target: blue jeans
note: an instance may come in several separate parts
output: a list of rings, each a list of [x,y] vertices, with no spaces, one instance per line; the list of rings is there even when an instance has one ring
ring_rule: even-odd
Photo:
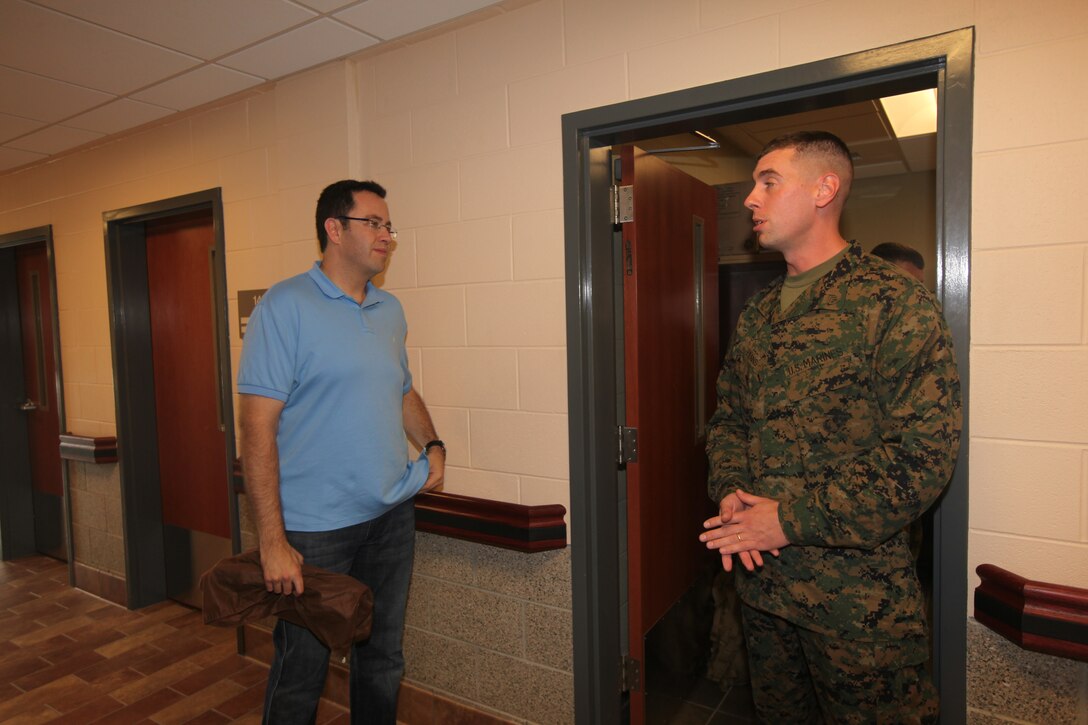
[[[372,589],[374,600],[371,637],[352,647],[350,670],[351,723],[395,724],[399,686],[404,670],[402,644],[406,605],[412,569],[415,537],[414,501],[409,499],[376,519],[346,528],[322,532],[287,532],[287,540],[304,558],[305,563],[335,572],[349,574]],[[324,687],[331,651],[308,630],[280,619],[273,632],[275,651],[266,691],[263,722],[272,725],[293,725],[314,722],[321,693]]]

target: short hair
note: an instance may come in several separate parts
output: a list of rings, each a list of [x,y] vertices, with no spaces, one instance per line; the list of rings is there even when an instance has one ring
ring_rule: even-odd
[[[324,224],[325,220],[348,215],[355,204],[354,193],[359,192],[367,192],[372,193],[384,199],[387,193],[384,187],[373,181],[363,181],[348,179],[333,183],[323,189],[317,202],[315,218],[317,234],[321,252],[326,250],[328,239]]]
[[[925,268],[925,262],[923,256],[915,249],[906,245],[892,242],[886,242],[878,245],[872,249],[871,254],[892,263],[903,262],[908,262],[921,270]]]
[[[844,193],[844,201],[849,192],[854,173],[853,161],[849,148],[837,135],[824,131],[799,131],[778,136],[767,143],[757,157],[757,161],[773,151],[793,148],[798,156],[822,156],[837,166]]]

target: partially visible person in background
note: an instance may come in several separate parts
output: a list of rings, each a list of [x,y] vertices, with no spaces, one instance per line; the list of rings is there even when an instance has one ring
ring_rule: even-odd
[[[889,242],[877,245],[870,253],[887,261],[900,268],[906,273],[921,282],[925,283],[925,275],[924,271],[925,263],[924,259],[918,251],[906,245]]]

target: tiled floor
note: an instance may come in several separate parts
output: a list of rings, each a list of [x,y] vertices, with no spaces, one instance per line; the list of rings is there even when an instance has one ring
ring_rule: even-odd
[[[722,686],[705,678],[688,678],[678,677],[650,661],[647,670],[646,720],[648,725],[737,725],[757,722],[749,687],[745,685]]]
[[[235,630],[203,626],[199,612],[174,602],[165,602],[134,612],[68,586],[66,564],[41,556],[0,563],[0,669],[0,723],[123,723],[258,723],[268,668],[236,653]],[[319,724],[348,723],[347,711],[323,700],[318,717]]]

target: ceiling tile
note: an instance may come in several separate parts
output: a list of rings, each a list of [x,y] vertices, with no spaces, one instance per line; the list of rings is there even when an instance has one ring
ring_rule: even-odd
[[[134,99],[177,110],[185,110],[263,83],[263,79],[259,78],[215,65],[207,65],[132,95]]]
[[[7,146],[12,148],[46,154],[53,154],[75,147],[102,137],[100,133],[59,125],[54,125],[11,142]]]
[[[187,0],[95,0],[36,0],[39,4],[48,6],[83,19],[207,60],[213,59],[270,36],[277,34],[315,17],[315,13],[285,0]]]
[[[176,74],[197,64],[197,59],[138,40],[47,9],[16,0],[3,0],[3,22],[0,26],[0,64],[93,89],[118,94],[123,94],[150,84],[163,77]]]
[[[221,60],[219,64],[267,78],[275,78],[312,67],[324,62],[348,55],[376,43],[376,39],[329,19],[322,19],[269,40]]]
[[[384,40],[395,38],[495,4],[499,0],[448,0],[444,3],[431,0],[369,0],[337,13],[334,17]]]
[[[44,122],[25,118],[18,116],[4,113],[0,113],[0,143],[8,141],[14,138],[28,133],[44,126]]]
[[[64,125],[105,134],[112,134],[138,126],[174,113],[172,109],[128,99],[119,99],[88,112],[66,120]]]
[[[15,168],[36,161],[46,158],[46,155],[5,147],[0,147],[0,171]]]
[[[58,121],[111,100],[115,96],[0,66],[0,112],[48,122]]]
[[[360,2],[365,2],[368,0],[298,0],[299,3],[322,13],[329,13],[353,4],[360,4]]]

